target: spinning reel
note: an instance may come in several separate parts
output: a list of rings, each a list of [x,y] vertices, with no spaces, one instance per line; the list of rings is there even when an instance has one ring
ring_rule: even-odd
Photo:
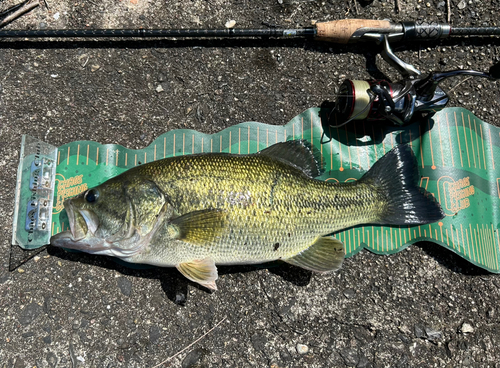
[[[444,72],[434,72],[424,75],[411,65],[407,64],[393,54],[388,42],[386,35],[381,36],[383,45],[382,56],[403,75],[403,80],[393,83],[383,80],[345,80],[341,85],[333,113],[335,113],[339,123],[333,127],[340,127],[354,120],[365,120],[369,121],[386,120],[397,126],[408,125],[415,115],[419,116],[426,113],[432,113],[444,108],[449,100],[448,94],[439,87],[439,83],[446,78],[463,75],[488,78],[493,80],[499,78],[499,64],[492,67],[488,73],[471,70],[455,70]]]

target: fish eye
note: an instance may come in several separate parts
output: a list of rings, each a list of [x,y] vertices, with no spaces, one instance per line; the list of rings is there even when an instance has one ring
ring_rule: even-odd
[[[87,191],[84,197],[85,199],[88,203],[92,203],[96,202],[99,196],[99,192],[95,189],[91,189]]]

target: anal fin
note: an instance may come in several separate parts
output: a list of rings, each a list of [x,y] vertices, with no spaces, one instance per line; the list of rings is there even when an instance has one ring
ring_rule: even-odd
[[[186,278],[203,286],[209,289],[213,290],[217,290],[216,281],[218,277],[218,273],[214,261],[210,258],[206,258],[202,260],[196,260],[188,262],[178,264],[176,267]]]
[[[317,272],[326,272],[338,270],[341,266],[345,256],[343,243],[335,238],[329,237],[320,237],[308,248],[300,253],[290,258],[284,260],[285,262],[305,269]]]

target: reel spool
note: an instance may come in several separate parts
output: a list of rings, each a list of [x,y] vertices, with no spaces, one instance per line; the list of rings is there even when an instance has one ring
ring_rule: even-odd
[[[398,98],[403,87],[400,83],[392,84],[383,80],[351,80],[347,79],[342,84],[337,98],[336,107],[337,118],[342,122],[341,125],[347,124],[350,120],[375,120],[390,119],[387,114],[391,112],[398,111],[399,114],[404,113],[406,106],[404,99]]]
[[[373,104],[371,95],[367,92],[370,88],[370,84],[368,81],[360,80],[345,80],[340,87],[340,89],[336,105],[338,116],[342,121],[359,120],[363,120],[367,118]]]

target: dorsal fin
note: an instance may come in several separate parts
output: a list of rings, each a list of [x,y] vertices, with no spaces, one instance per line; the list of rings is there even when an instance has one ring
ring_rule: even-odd
[[[264,155],[292,165],[300,169],[307,175],[314,178],[322,174],[321,160],[320,156],[314,151],[309,142],[302,140],[292,140],[289,141],[277,143],[257,153],[260,155]]]

